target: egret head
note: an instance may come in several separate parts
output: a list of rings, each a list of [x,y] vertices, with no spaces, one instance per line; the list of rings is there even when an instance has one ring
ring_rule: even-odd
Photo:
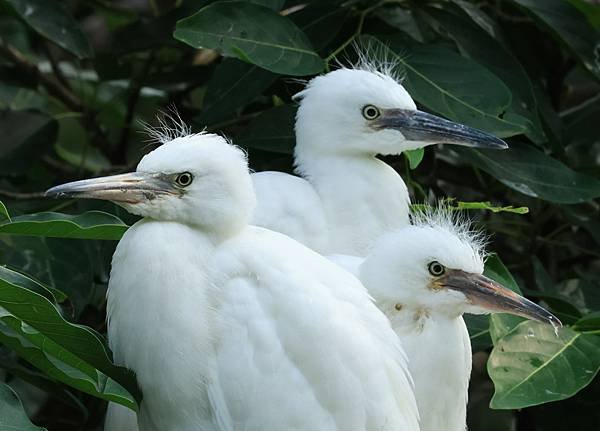
[[[142,158],[135,172],[73,182],[54,187],[45,193],[50,196],[101,199],[108,200],[118,204],[134,214],[162,221],[173,221],[218,231],[235,230],[246,224],[255,204],[255,198],[244,152],[217,135],[201,133],[175,137],[171,136],[159,147]]]
[[[546,310],[498,283],[483,275],[484,265],[483,240],[480,233],[470,230],[469,224],[446,211],[440,211],[416,216],[413,224],[383,238],[375,246],[360,268],[360,278],[377,301],[393,312],[404,308],[424,310],[428,313],[442,313],[449,316],[458,316],[464,313],[483,314],[493,312],[509,313],[557,325],[561,322]]]
[[[297,156],[348,155],[381,155],[399,154],[404,151],[442,143],[474,147],[504,149],[508,147],[504,141],[489,134],[418,110],[412,98],[392,74],[379,71],[374,67],[367,67],[363,64],[354,69],[342,68],[312,79],[303,90],[294,97],[300,102],[296,120]]]

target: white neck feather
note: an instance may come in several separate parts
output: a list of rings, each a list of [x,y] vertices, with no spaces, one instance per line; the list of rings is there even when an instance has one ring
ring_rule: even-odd
[[[365,256],[376,239],[385,233],[407,225],[409,221],[408,213],[410,200],[406,186],[400,175],[389,166],[376,158],[364,155],[313,155],[307,150],[302,151],[302,145],[298,145],[295,155],[297,171],[312,184],[321,198],[327,219],[331,238],[330,247],[325,253],[337,253],[358,256]]]

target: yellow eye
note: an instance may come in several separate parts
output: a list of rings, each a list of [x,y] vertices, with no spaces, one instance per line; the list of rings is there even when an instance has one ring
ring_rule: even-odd
[[[445,267],[437,261],[433,261],[428,264],[428,270],[430,274],[436,277],[438,277],[444,274],[445,272]]]
[[[186,187],[190,185],[191,184],[193,180],[193,176],[191,173],[187,172],[183,172],[183,173],[178,174],[175,180],[175,181],[178,185],[182,187]]]
[[[373,120],[379,117],[381,114],[380,109],[373,105],[365,105],[362,109],[362,114],[365,119],[369,120]]]

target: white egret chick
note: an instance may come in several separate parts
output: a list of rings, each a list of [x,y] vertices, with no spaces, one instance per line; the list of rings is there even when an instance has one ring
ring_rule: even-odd
[[[357,278],[285,235],[247,225],[256,201],[244,153],[217,135],[199,134],[173,138],[143,158],[134,173],[74,182],[49,189],[48,195],[111,200],[143,218],[125,233],[114,254],[108,293],[108,338],[117,363],[134,370],[144,396],[137,419],[141,431],[281,431],[285,430],[326,431],[375,431],[418,430],[418,415],[404,353],[386,317],[378,310]]]
[[[510,313],[558,326],[561,322],[545,309],[482,275],[484,267],[483,242],[479,234],[472,231],[466,223],[454,218],[446,211],[415,216],[414,225],[405,227],[378,240],[366,259],[346,256],[332,256],[333,260],[355,273],[369,291],[382,311],[387,315],[409,358],[409,368],[414,380],[422,431],[464,431],[466,427],[466,408],[472,360],[470,338],[462,315],[466,313],[483,314],[493,312]]]
[[[375,156],[400,154],[404,151],[442,143],[484,148],[507,149],[505,142],[487,133],[417,110],[413,99],[390,71],[394,68],[384,64],[380,68],[364,59],[355,69],[342,68],[312,79],[303,91],[296,95],[300,102],[296,120],[295,167],[302,178],[278,172],[262,172],[252,175],[259,204],[251,223],[284,233],[323,254],[339,253],[364,257],[372,243],[382,234],[408,224],[409,196],[406,185],[396,171]]]

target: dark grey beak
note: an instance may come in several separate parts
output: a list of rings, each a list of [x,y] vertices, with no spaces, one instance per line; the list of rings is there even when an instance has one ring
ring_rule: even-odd
[[[417,110],[393,109],[383,109],[380,117],[372,121],[373,128],[384,129],[389,128],[399,130],[408,140],[422,143],[422,146],[436,144],[449,144],[480,148],[495,149],[508,149],[506,142],[490,134],[468,126],[450,121],[428,113]]]
[[[61,197],[83,198],[107,200],[118,203],[134,204],[168,195],[179,195],[183,192],[173,185],[169,175],[138,172],[83,180],[68,183],[54,187],[46,191],[46,196]]]
[[[460,270],[447,269],[445,275],[436,281],[440,286],[461,292],[465,295],[472,304],[493,312],[509,313],[530,319],[532,319],[551,324],[556,327],[563,326],[558,318],[542,307],[494,281],[489,278],[479,274],[468,273]]]

